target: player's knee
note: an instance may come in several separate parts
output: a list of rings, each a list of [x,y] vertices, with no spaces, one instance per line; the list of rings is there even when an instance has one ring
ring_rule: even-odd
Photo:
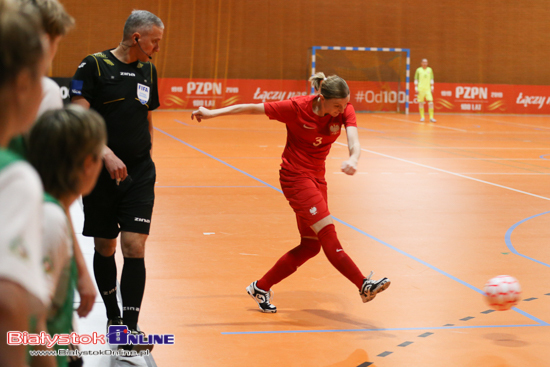
[[[143,258],[145,253],[145,243],[149,235],[123,231],[121,234],[121,246],[124,257],[139,258]]]
[[[139,241],[126,241],[128,242],[124,242],[121,244],[123,255],[124,257],[135,258],[143,258],[145,253],[145,245],[144,241],[143,243]]]
[[[304,252],[306,252],[309,257],[310,258],[315,256],[320,253],[321,248],[321,244],[319,240],[318,239],[306,238],[302,238],[301,241],[300,246],[304,248]]]
[[[428,105],[429,105],[429,108],[434,108],[434,105],[432,101],[430,101]]]

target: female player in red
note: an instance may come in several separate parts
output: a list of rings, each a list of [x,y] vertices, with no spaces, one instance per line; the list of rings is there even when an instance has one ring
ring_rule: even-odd
[[[281,257],[277,262],[263,277],[245,288],[258,304],[262,312],[275,313],[277,308],[271,304],[271,287],[295,272],[297,268],[323,250],[332,265],[354,284],[358,287],[363,302],[369,302],[380,292],[389,287],[390,279],[371,280],[372,273],[366,278],[342,248],[338,240],[334,224],[327,205],[327,184],[325,180],[325,162],[332,144],[340,135],[342,124],[346,130],[350,154],[350,158],[342,164],[342,171],[349,175],[354,175],[360,154],[360,146],[354,109],[350,102],[349,88],[343,79],[334,75],[327,78],[323,73],[317,73],[310,80],[318,94],[294,97],[288,100],[255,104],[242,104],[214,110],[201,107],[191,115],[199,121],[225,115],[244,114],[265,114],[271,119],[285,123],[287,130],[287,143],[283,153],[280,174],[280,181],[283,192],[296,214],[301,240],[299,245]]]

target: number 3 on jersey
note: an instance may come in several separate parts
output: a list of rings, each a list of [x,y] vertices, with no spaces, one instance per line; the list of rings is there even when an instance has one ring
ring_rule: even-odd
[[[323,137],[316,137],[316,141],[312,143],[314,144],[313,145],[316,147],[320,145],[321,143],[322,145],[322,141]]]

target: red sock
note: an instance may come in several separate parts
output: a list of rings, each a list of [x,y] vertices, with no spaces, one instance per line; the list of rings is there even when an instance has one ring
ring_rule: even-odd
[[[360,289],[364,281],[364,277],[361,272],[349,256],[345,253],[340,244],[333,224],[329,224],[321,230],[318,234],[319,241],[330,263],[342,274]]]
[[[321,247],[319,241],[314,239],[302,238],[300,245],[291,250],[281,257],[273,267],[257,282],[256,286],[261,289],[267,291],[273,286],[292,274],[305,262],[319,253]]]

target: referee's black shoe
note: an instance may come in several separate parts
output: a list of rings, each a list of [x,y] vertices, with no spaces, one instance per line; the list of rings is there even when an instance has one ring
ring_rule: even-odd
[[[126,344],[119,347],[122,349],[129,351],[141,352],[148,351],[149,353],[153,350],[154,344]],[[144,342],[148,342],[148,339],[144,332],[137,330],[129,330],[130,334],[138,336],[143,335],[143,338],[142,338]]]
[[[121,317],[117,317],[113,319],[109,319],[107,323],[107,335],[109,332],[109,327],[113,325],[117,326],[120,325],[124,325],[123,319]]]

